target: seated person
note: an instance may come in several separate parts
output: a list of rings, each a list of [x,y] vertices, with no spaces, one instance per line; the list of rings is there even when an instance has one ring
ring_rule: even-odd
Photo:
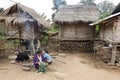
[[[26,61],[30,59],[27,53],[22,52],[18,51],[15,51],[15,55],[17,55],[17,57],[14,62],[11,63],[18,63]]]
[[[46,63],[51,64],[52,62],[52,58],[49,54],[49,53],[46,49],[42,49],[42,61]]]
[[[38,69],[39,68],[39,64],[42,62],[41,51],[39,49],[38,53],[37,51],[35,55],[34,53],[34,57],[33,62],[35,68]]]
[[[43,62],[42,61],[42,54],[40,53],[42,53],[39,49],[38,53],[37,51],[35,55],[34,53],[34,57],[33,62],[34,66],[38,71],[39,72],[45,72],[47,68],[46,64]]]

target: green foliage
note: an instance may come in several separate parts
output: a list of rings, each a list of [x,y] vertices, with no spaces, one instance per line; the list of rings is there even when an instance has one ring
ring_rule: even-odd
[[[96,37],[100,36],[99,35],[99,25],[96,25],[95,32]]]
[[[53,24],[52,28],[47,31],[47,35],[45,36],[44,37],[42,41],[42,43],[44,46],[48,45],[49,40],[49,36],[51,33],[55,33],[58,32],[58,26],[55,24]]]
[[[45,46],[47,46],[49,41],[49,36],[53,33],[59,32],[58,31],[58,26],[54,24],[53,24],[52,28],[47,31],[47,35],[45,36],[44,37],[42,41],[42,45]]]
[[[42,41],[42,45],[44,46],[48,45],[49,37],[47,34],[46,37],[45,35]]]
[[[54,17],[56,12],[57,12],[60,5],[67,5],[66,1],[64,0],[53,0],[53,6],[52,10],[56,11],[52,14],[52,20]]]
[[[5,24],[3,27],[3,24],[0,24],[0,38],[5,39],[6,34],[5,33]],[[3,11],[5,10],[2,8],[0,8],[0,13]]]
[[[48,17],[44,14],[46,13],[42,13],[41,16],[46,20],[49,22],[51,22],[51,20],[46,18]]]
[[[53,24],[52,28],[48,31],[49,33],[58,32],[58,26],[55,24]]]
[[[37,73],[41,72],[45,73],[47,70],[47,65],[45,64],[41,64],[40,66],[39,64],[39,68],[37,72]]]
[[[103,13],[102,15],[101,13],[100,19],[102,19],[110,15],[110,13]]]
[[[46,19],[47,17],[44,12],[41,16]]]
[[[51,9],[58,11],[59,6],[62,5],[66,5],[66,1],[64,0],[53,0],[53,5],[55,6]]]
[[[87,4],[94,3],[95,0],[80,0],[80,4],[81,3]]]
[[[115,7],[114,3],[107,0],[103,0],[105,1],[99,3],[98,5],[98,9],[99,9],[101,13],[111,13]]]
[[[3,11],[5,10],[2,8],[0,8],[0,13]]]

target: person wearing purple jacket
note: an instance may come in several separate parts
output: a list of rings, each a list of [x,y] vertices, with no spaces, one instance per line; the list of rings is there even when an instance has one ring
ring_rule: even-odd
[[[38,69],[39,69],[39,66],[42,62],[42,55],[41,57],[42,53],[41,55],[42,52],[40,50],[35,53],[37,54],[34,54],[34,56],[33,63],[35,68]]]

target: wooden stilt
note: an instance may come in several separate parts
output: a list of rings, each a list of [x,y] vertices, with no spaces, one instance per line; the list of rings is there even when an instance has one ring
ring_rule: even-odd
[[[116,47],[117,48],[115,44],[114,43],[112,50],[112,54],[111,61],[111,65],[115,65],[116,55],[116,49],[117,51]]]
[[[37,45],[37,51],[41,46],[40,40],[37,40],[38,44]]]
[[[15,44],[15,38],[14,41],[14,51],[16,49]]]
[[[33,54],[35,54],[35,49],[34,46],[35,48],[34,43],[34,39],[31,40],[31,41],[32,53]]]
[[[61,41],[59,39],[59,43],[58,50],[61,50]]]

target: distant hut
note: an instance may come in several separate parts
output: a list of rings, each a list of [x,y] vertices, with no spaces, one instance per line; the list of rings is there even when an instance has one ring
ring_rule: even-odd
[[[100,27],[99,35],[99,39],[109,45],[110,44],[112,44],[112,50],[111,63],[114,64],[115,64],[116,59],[116,55],[117,47],[120,47],[119,43],[120,45],[120,2],[118,5],[112,13],[111,15],[103,19],[101,19],[97,21],[93,22],[95,23],[89,24],[92,26],[99,25]]]
[[[65,5],[65,6],[63,5],[59,7],[58,11],[55,15],[54,19],[55,23],[59,26],[59,38],[58,38],[60,42],[60,49],[65,50],[69,50],[86,51],[91,51],[92,49],[92,39],[93,41],[95,34],[94,36],[95,29],[94,27],[90,27],[89,25],[90,23],[95,21],[99,19],[99,15],[100,15],[99,11],[96,6],[96,5],[92,3],[87,5],[86,4],[72,5]]]
[[[44,36],[45,32],[46,29],[50,28],[50,23],[48,22],[41,16],[32,9],[18,3],[16,3],[16,4],[7,9],[0,14],[0,22],[4,25],[6,34],[6,39],[11,40],[13,40],[15,44],[15,41],[17,38],[18,40],[17,39],[17,43],[19,39],[19,41],[20,45],[19,43],[19,50],[21,47],[21,43],[27,43],[27,45],[30,41],[31,45],[31,46],[35,46],[32,44],[36,42],[36,40],[40,40],[41,41]],[[14,48],[16,48],[16,47],[14,44]],[[30,46],[29,44],[28,48]],[[29,50],[31,50],[30,47]]]

